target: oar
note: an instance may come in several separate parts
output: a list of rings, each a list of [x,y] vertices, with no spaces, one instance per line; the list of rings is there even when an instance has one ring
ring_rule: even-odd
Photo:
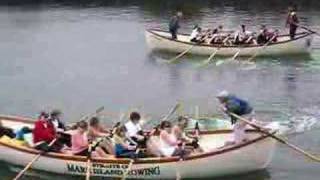
[[[134,160],[135,159],[131,159],[129,163],[128,167],[124,173],[121,179],[121,180],[125,180],[132,167]],[[137,148],[135,152],[135,154],[138,154],[140,150],[140,148]]]
[[[86,170],[86,180],[90,180],[91,168],[91,157],[92,149],[92,145],[91,142],[88,148],[88,154],[86,166],[87,167]],[[104,106],[103,106],[99,108],[95,111],[95,113],[90,114],[86,116],[85,115],[82,119],[81,117],[81,120],[91,119],[89,118],[95,116],[98,114],[102,111],[104,110]]]
[[[90,144],[88,150],[88,154],[86,166],[86,180],[90,180],[91,168],[91,156],[92,148],[92,144]]]
[[[316,32],[317,31],[312,30],[309,28],[308,27],[297,24],[296,23],[297,26],[308,31],[317,35],[320,36],[320,33]]]
[[[174,63],[175,62],[180,58],[190,51],[195,45],[190,46],[188,49],[187,49],[179,54],[175,57],[169,60],[168,63]]]
[[[24,169],[19,172],[19,174],[12,180],[17,180],[21,178],[28,169],[32,167],[30,166],[34,165],[32,164],[37,161],[41,156],[42,155],[48,152],[42,151],[37,155],[26,165]],[[52,140],[48,146],[49,148],[55,143],[57,139],[56,138]]]
[[[219,66],[223,64],[224,63],[229,62],[235,60],[238,55],[240,54],[241,50],[240,48],[234,55],[231,59],[227,60],[220,60],[216,62],[216,66]]]
[[[262,48],[257,49],[255,53],[248,59],[246,60],[249,62],[253,60],[258,54],[259,56],[259,53],[267,47],[276,37],[276,35],[272,36],[262,47]]]
[[[279,136],[276,135],[269,132],[265,130],[263,130],[263,128],[257,125],[242,117],[230,112],[228,112],[229,114],[242,121],[248,124],[260,132],[269,136],[275,139],[291,148],[297,152],[302,154],[311,159],[317,162],[320,162],[320,158],[317,157],[311,154],[296,146],[290,143],[284,139]]]
[[[182,105],[178,102],[169,112],[161,121],[164,121],[169,119],[178,109],[178,108]]]
[[[221,48],[217,48],[209,57],[209,58],[204,61],[202,61],[204,62],[200,64],[199,67],[203,67],[209,64],[213,58],[220,49]]]
[[[95,116],[104,110],[104,106],[102,106],[97,109],[96,110],[94,113],[88,114],[81,117],[78,121],[78,122],[81,121],[89,119],[91,117]],[[71,127],[77,123],[72,123],[67,126],[67,127]]]

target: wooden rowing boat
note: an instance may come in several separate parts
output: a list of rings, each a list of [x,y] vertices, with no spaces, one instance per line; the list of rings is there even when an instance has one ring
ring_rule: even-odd
[[[159,158],[145,158],[135,160],[127,176],[128,178],[141,179],[175,179],[177,174],[182,178],[202,178],[222,176],[249,172],[265,168],[269,163],[273,155],[276,143],[275,140],[254,130],[247,130],[249,140],[243,143],[232,146],[221,148],[225,141],[231,137],[231,130],[221,129],[214,131],[209,131],[201,132],[201,137],[199,142],[205,153],[193,154],[181,161],[179,157]],[[55,153],[47,153],[42,156],[34,163],[32,168],[35,170],[45,171],[59,174],[85,176],[86,172],[86,157]],[[116,158],[111,156],[108,158],[92,158],[91,176],[102,177],[108,177],[117,178],[121,177],[128,167],[131,159],[121,158]],[[20,166],[25,166],[33,157],[39,153],[37,150],[24,146],[2,141],[0,143],[0,160],[12,164]],[[15,129],[25,126],[33,127],[34,119],[12,116],[0,116],[1,121],[3,126],[9,127]],[[273,125],[272,133],[276,133],[277,129],[277,125]]]
[[[264,49],[262,45],[233,45],[227,46],[218,44],[214,45],[206,44],[196,44],[190,41],[189,35],[185,34],[179,34],[176,40],[171,39],[171,36],[169,32],[155,29],[146,30],[146,40],[149,47],[152,51],[165,51],[177,53],[181,53],[187,49],[191,48],[188,52],[189,54],[202,55],[210,55],[214,52],[219,49],[216,54],[218,56],[232,56],[241,49],[241,50],[238,56],[251,56],[261,49],[259,56],[280,55],[305,54],[309,54],[311,48],[311,44],[313,32],[303,32],[297,33],[294,39],[290,39],[289,34],[283,35],[279,35],[277,42],[268,44]],[[195,46],[192,48],[190,47]]]

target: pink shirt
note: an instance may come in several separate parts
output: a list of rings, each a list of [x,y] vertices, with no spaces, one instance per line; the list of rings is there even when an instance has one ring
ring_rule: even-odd
[[[89,146],[87,137],[85,133],[83,134],[82,134],[78,131],[76,129],[76,132],[75,130],[73,134],[72,132],[72,140],[71,138],[72,145],[71,149],[73,154],[76,154],[88,148],[88,146]]]

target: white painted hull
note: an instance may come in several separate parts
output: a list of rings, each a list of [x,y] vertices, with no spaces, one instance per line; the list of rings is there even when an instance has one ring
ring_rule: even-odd
[[[255,132],[248,133],[252,141],[242,145],[232,147],[227,149],[213,150],[213,147],[218,147],[222,145],[225,139],[230,138],[230,132],[212,133],[203,134],[199,144],[206,150],[206,153],[193,155],[185,160],[178,160],[178,158],[148,158],[139,160],[133,164],[132,169],[127,178],[142,179],[176,179],[178,176],[182,178],[205,178],[244,173],[265,168],[269,163],[273,155],[276,143],[275,140],[269,137],[263,137],[259,134]],[[48,171],[53,173],[85,176],[86,157],[78,157],[52,153],[40,157],[38,161],[31,167],[36,170]],[[93,168],[91,175],[101,177],[121,177],[128,165],[129,159],[122,159],[110,158],[108,159],[94,159]],[[24,147],[16,147],[5,144],[1,141],[0,146],[0,160],[16,165],[24,166],[34,158],[36,153],[31,150]],[[8,121],[3,121],[6,126]],[[22,125],[19,121],[18,125]]]
[[[278,38],[278,43],[271,44],[264,48],[261,46],[253,46],[239,47],[235,46],[231,47],[222,47],[220,48],[216,46],[206,45],[197,45],[193,43],[190,43],[188,35],[178,35],[178,40],[172,40],[169,33],[164,31],[156,30],[147,30],[145,34],[147,43],[149,47],[152,51],[166,51],[170,52],[179,53],[184,51],[192,46],[195,46],[187,53],[198,55],[210,55],[218,49],[216,55],[221,56],[232,56],[238,52],[240,48],[241,50],[238,56],[250,56],[254,55],[259,50],[258,56],[282,55],[303,54],[307,54],[310,52],[311,48],[312,33],[304,33],[297,35],[295,40],[290,41],[288,36],[282,36]]]

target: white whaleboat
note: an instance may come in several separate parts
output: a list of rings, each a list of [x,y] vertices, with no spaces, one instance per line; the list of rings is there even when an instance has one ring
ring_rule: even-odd
[[[198,55],[212,55],[217,49],[216,55],[221,56],[227,56],[229,57],[234,55],[240,50],[239,56],[253,56],[257,51],[262,50],[259,52],[259,56],[282,55],[305,54],[309,54],[311,49],[311,43],[314,32],[305,31],[297,33],[294,39],[290,39],[290,36],[287,34],[279,35],[276,42],[268,43],[266,46],[253,44],[235,45],[207,44],[203,43],[199,44],[191,42],[188,34],[178,34],[177,39],[175,40],[171,38],[171,34],[166,31],[155,29],[148,29],[145,33],[147,43],[149,47],[152,51],[164,51],[176,53],[180,53],[189,49],[188,53]]]
[[[205,178],[245,173],[266,168],[272,158],[274,150],[276,147],[276,140],[266,135],[262,135],[257,131],[251,129],[247,131],[249,140],[240,144],[226,147],[222,147],[225,141],[231,137],[231,129],[222,129],[218,130],[201,132],[201,137],[199,142],[200,146],[204,149],[204,153],[192,154],[182,160],[178,157],[161,158],[157,157],[144,158],[135,160],[126,178],[141,179],[176,179],[178,175],[181,178]],[[51,152],[42,155],[33,165],[31,169],[66,175],[72,175],[85,176],[86,172],[86,165],[87,157],[81,156],[75,156],[70,154],[52,153]],[[118,178],[123,176],[127,169],[131,159],[123,158],[116,158],[110,155],[110,158],[92,158],[91,176],[96,177],[107,177]],[[10,141],[6,142],[0,141],[0,160],[15,165],[24,166],[34,158],[40,152],[32,148],[12,143]],[[32,128],[34,120],[33,119],[14,116],[0,116],[1,125],[15,129],[27,126]],[[276,133],[278,128],[277,124],[272,123],[272,128],[271,133]]]

